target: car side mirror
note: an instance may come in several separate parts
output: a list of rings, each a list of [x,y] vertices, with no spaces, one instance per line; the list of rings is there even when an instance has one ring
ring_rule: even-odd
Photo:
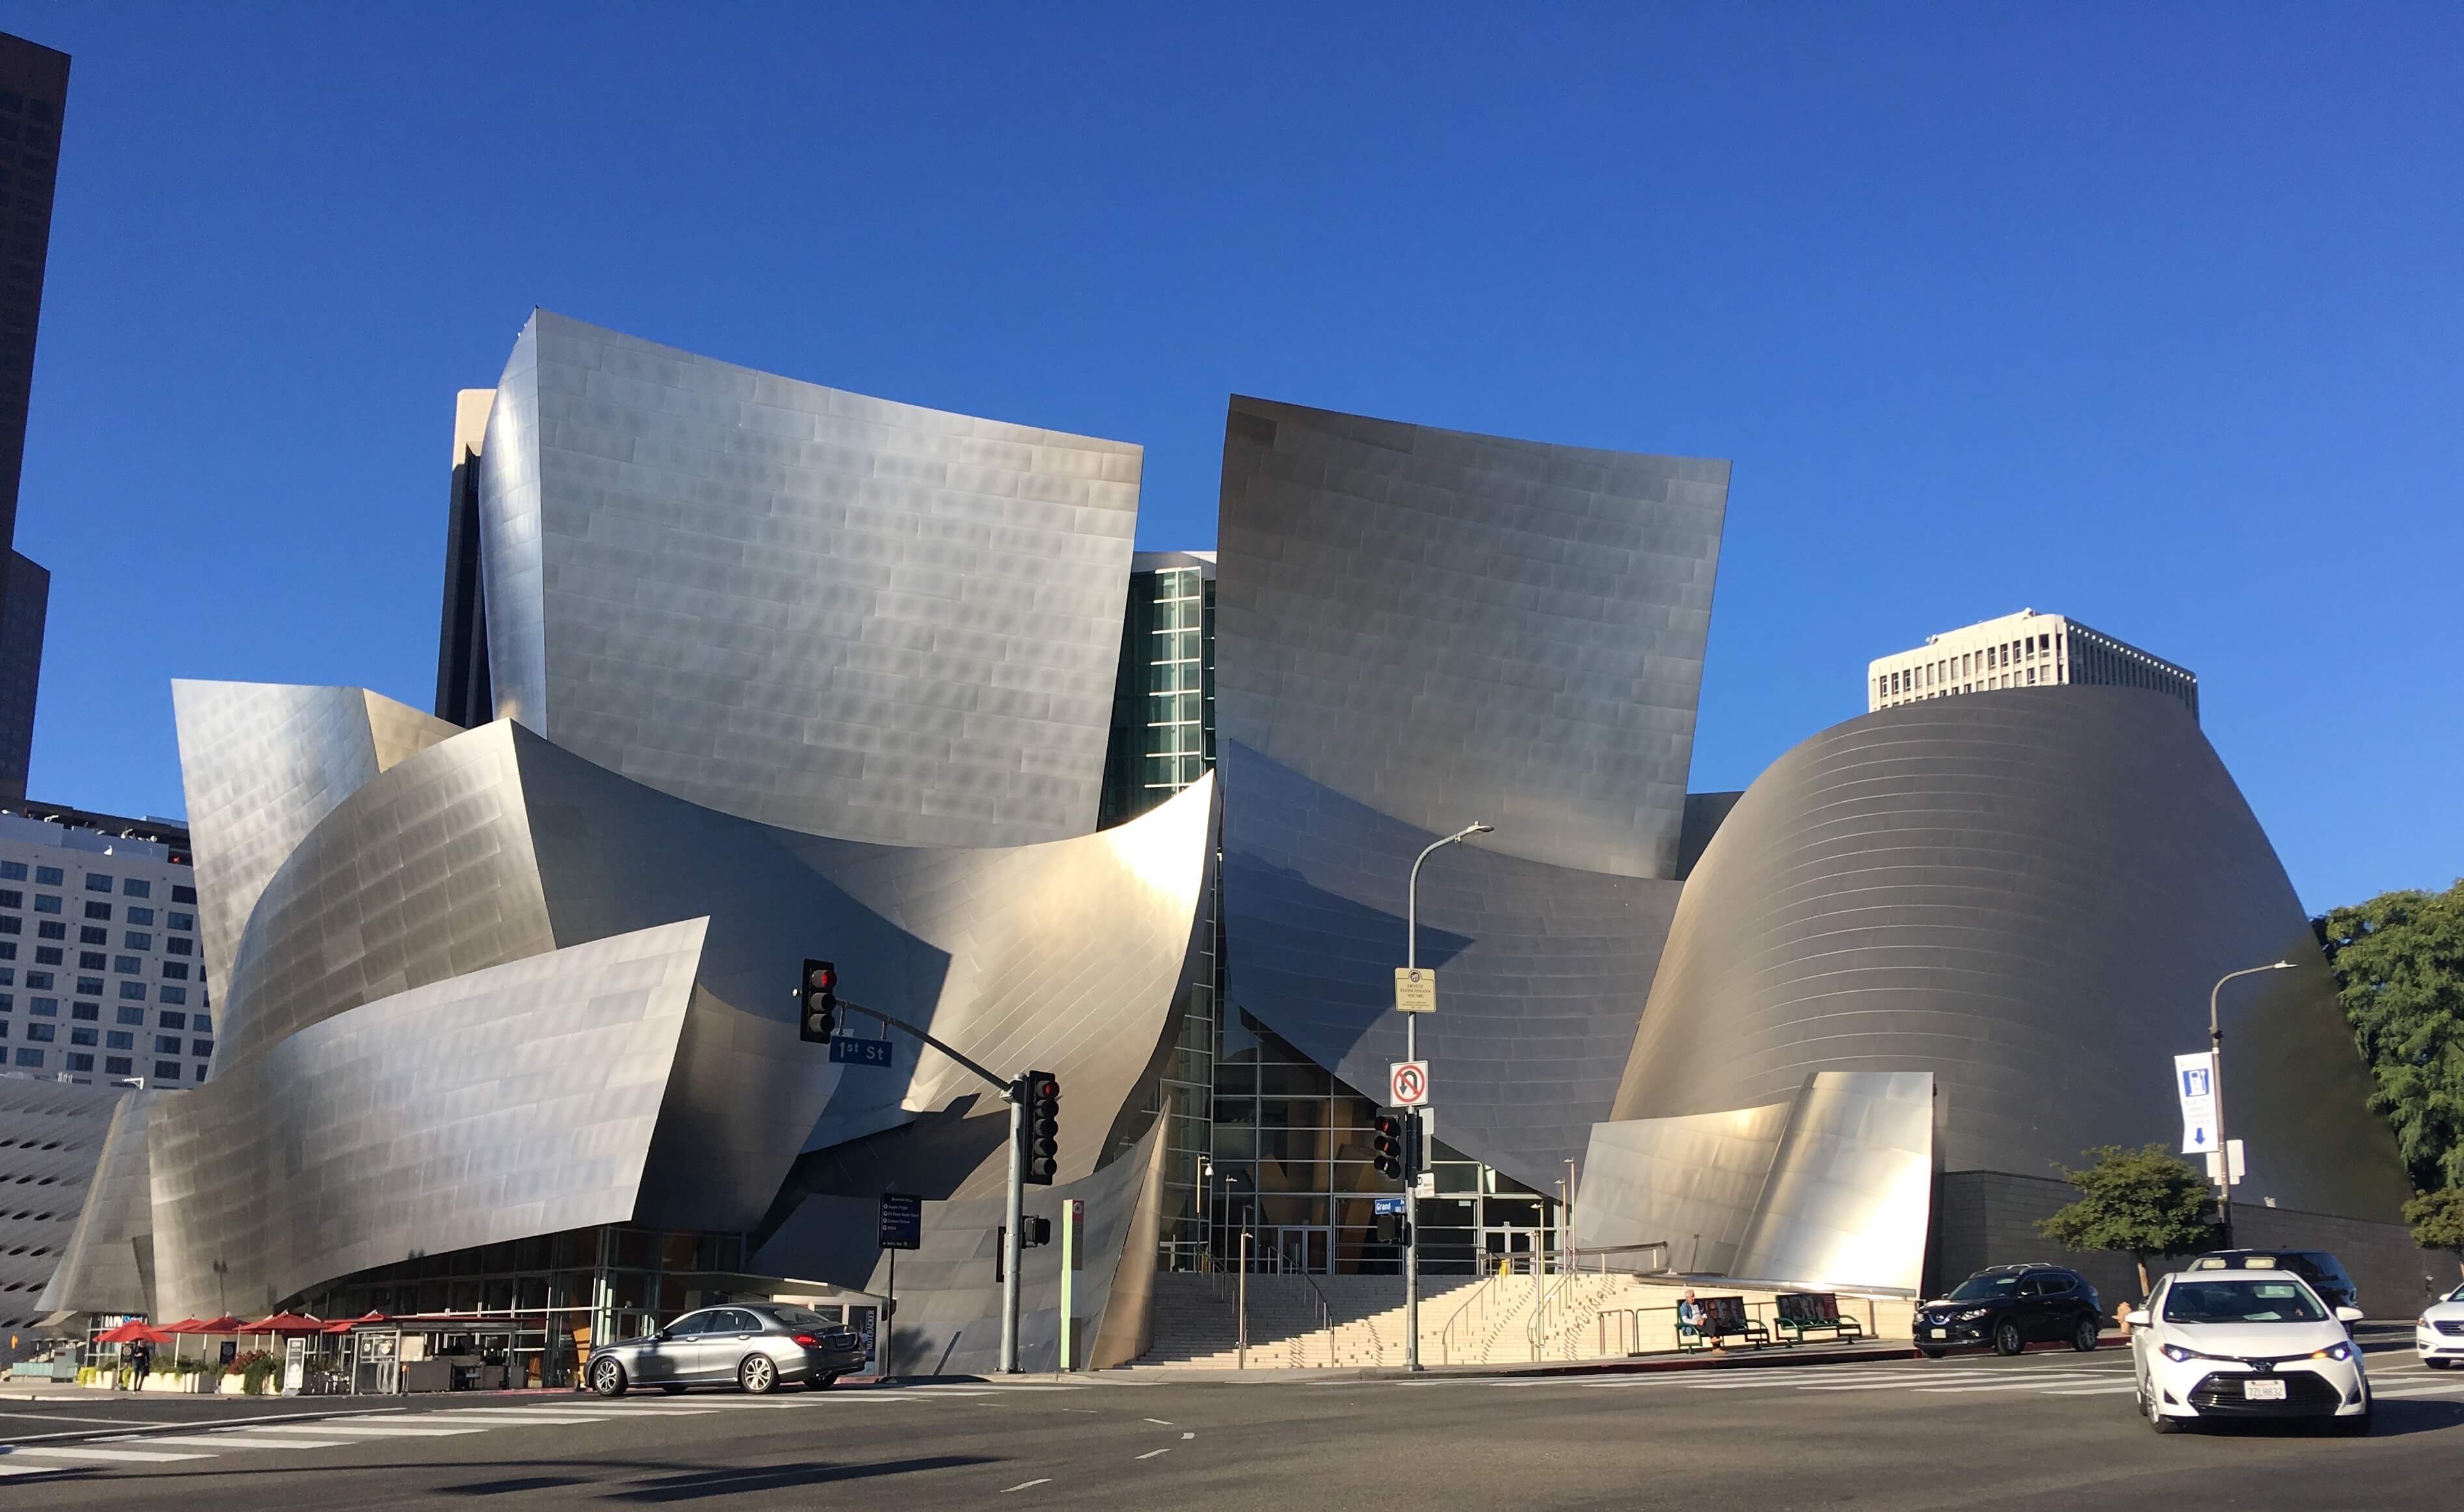
[[[2152,1323],[2151,1315],[2145,1308],[2129,1310],[2123,1319],[2125,1327],[2140,1328],[2150,1326]]]
[[[2335,1318],[2341,1323],[2349,1324],[2364,1321],[2365,1315],[2362,1309],[2347,1305],[2335,1308]]]

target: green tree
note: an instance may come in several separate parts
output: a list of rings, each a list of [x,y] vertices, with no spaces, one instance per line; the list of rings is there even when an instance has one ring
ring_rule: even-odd
[[[2412,1226],[2412,1238],[2422,1248],[2447,1251],[2458,1260],[2459,1270],[2464,1270],[2464,1185],[2420,1194],[2407,1203],[2403,1216]]]
[[[2464,1185],[2464,879],[2443,892],[2391,891],[2313,921],[2337,980],[2340,998],[2376,1082],[2370,1107],[2388,1120],[2417,1189],[2431,1192]]]
[[[2061,1172],[2082,1194],[2079,1199],[2039,1222],[2040,1234],[2074,1250],[2129,1253],[2137,1265],[2141,1297],[2149,1291],[2147,1261],[2154,1257],[2204,1247],[2211,1238],[2210,1187],[2207,1178],[2159,1142],[2135,1150],[2110,1145],[2086,1151],[2088,1167]]]

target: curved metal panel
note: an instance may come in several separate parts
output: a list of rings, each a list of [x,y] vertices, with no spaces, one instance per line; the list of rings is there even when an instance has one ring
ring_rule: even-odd
[[[707,920],[692,919],[482,970],[371,1002],[304,1028],[153,1111],[152,1181],[158,1304],[166,1317],[269,1306],[320,1281],[416,1256],[631,1218],[702,951]]]
[[[1771,1169],[1793,1102],[1725,1112],[1595,1124],[1580,1170],[1579,1200],[1573,1211],[1579,1247],[1587,1253],[1665,1243],[1669,1267],[1689,1274],[1727,1274]]]
[[[61,1296],[93,1292],[136,1299],[131,1310],[143,1310],[143,1289],[127,1226],[113,1220],[121,1210],[111,1195],[126,1192],[127,1150],[135,1149],[137,1206],[143,1206],[143,1104],[163,1094],[14,1075],[0,1078],[0,1331],[33,1345],[33,1325],[44,1315],[63,1310]],[[121,1137],[122,1116],[136,1104],[134,1137]],[[92,1222],[86,1216],[95,1194],[104,1194],[100,1215]],[[0,1362],[21,1352],[0,1338]]]
[[[1945,1100],[1945,1165],[2045,1177],[2096,1145],[2173,1139],[2179,1125],[2169,1074],[2172,1055],[2206,1043],[2208,990],[2224,972],[2285,957],[2300,969],[2233,983],[2226,1006],[2228,1106],[2251,1150],[2243,1201],[2391,1222],[2408,1188],[2389,1133],[2365,1106],[2370,1088],[2302,910],[2260,827],[2194,722],[2174,703],[2140,690],[2065,687],[1967,695],[1874,712],[1826,730],[1778,759],[1740,799],[1691,874],[1616,1105],[1617,1118],[1669,1116],[1771,1103],[1820,1070],[1931,1071]]]
[[[1823,1073],[1813,1076],[1798,1095],[1733,1263],[1733,1275],[1817,1285],[1916,1293],[1921,1285],[1933,1181],[1934,1082],[1928,1073]]]
[[[1095,823],[1142,463],[1138,447],[879,401],[716,362],[537,311],[500,382],[482,463],[483,568],[498,709],[579,756],[701,806],[802,831],[906,845],[1006,846],[1088,833]]]
[[[235,953],[222,997],[214,1077],[303,1027],[379,997],[556,948],[537,871],[510,723],[459,732],[364,781],[301,838],[265,885]]]
[[[1622,453],[1468,434],[1234,397],[1225,428],[1218,579],[1217,705],[1220,734],[1417,829],[1443,835],[1477,818],[1497,826],[1482,848],[1546,864],[1634,877],[1674,877],[1729,471],[1728,462]]]
[[[1420,1025],[1419,1050],[1431,1063],[1439,1137],[1466,1155],[1491,1163],[1545,1192],[1608,1112],[1681,890],[1681,884],[1581,871],[1459,846],[1441,853],[1421,871],[1419,963],[1440,969],[1440,1008]],[[1228,1000],[1363,1093],[1381,1100],[1390,1062],[1403,1059],[1404,1021],[1393,1009],[1393,970],[1404,961],[1405,884],[1414,856],[1436,836],[1345,798],[1244,746],[1226,742],[1220,770],[1225,786],[1222,858]]]
[[[220,974],[235,959],[243,929],[267,882],[312,829],[351,793],[404,758],[458,733],[457,727],[362,689],[175,680],[172,685],[176,728],[200,899],[200,924],[208,961]]]

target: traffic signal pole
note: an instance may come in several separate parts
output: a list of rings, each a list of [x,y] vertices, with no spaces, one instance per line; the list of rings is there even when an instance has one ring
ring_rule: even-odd
[[[1003,1374],[1019,1374],[1018,1343],[1021,1271],[1023,1250],[1024,1136],[1027,1100],[1020,1084],[1012,1083],[1003,1091],[1009,1105],[1010,1132],[1008,1179],[1006,1190],[1006,1229],[1001,1240],[1004,1249],[1001,1290],[1001,1326],[999,1370]]]
[[[1417,1221],[1417,1190],[1419,1172],[1407,1164],[1404,1175],[1406,1316],[1406,1370],[1421,1371],[1419,1310],[1419,1238]],[[1407,882],[1407,969],[1417,970],[1417,887],[1421,866],[1439,849],[1491,830],[1488,824],[1477,822],[1462,830],[1430,844],[1415,858]],[[1421,1151],[1420,1160],[1424,1165],[1433,1153],[1427,1141],[1420,1107],[1403,1110],[1413,1129],[1406,1131],[1406,1154],[1417,1145]],[[1405,1061],[1417,1063],[1417,1014],[1407,1014]]]
[[[1023,1258],[1023,1220],[1026,1098],[1020,1079],[1003,1079],[914,1024],[841,997],[837,1001],[841,1012],[859,1013],[909,1033],[998,1089],[1009,1107],[1010,1132],[1009,1169],[1005,1201],[1006,1223],[1001,1241],[1001,1326],[999,1370],[1002,1374],[1019,1374],[1018,1350],[1021,1261]]]

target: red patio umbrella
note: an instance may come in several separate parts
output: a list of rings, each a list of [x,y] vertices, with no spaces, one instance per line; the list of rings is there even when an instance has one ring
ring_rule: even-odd
[[[171,1335],[166,1331],[153,1327],[141,1321],[132,1320],[97,1335],[96,1342],[121,1345],[136,1343],[155,1345],[170,1341]]]
[[[357,1318],[338,1320],[328,1324],[322,1329],[323,1333],[340,1335],[346,1334],[359,1326],[388,1321],[385,1314],[373,1310]]]
[[[326,1321],[311,1315],[282,1312],[250,1323],[243,1324],[236,1331],[249,1334],[303,1335],[322,1332],[326,1326]]]
[[[236,1334],[244,1329],[244,1321],[234,1315],[225,1314],[215,1318],[195,1322],[193,1326],[187,1327],[185,1331],[204,1335]]]

